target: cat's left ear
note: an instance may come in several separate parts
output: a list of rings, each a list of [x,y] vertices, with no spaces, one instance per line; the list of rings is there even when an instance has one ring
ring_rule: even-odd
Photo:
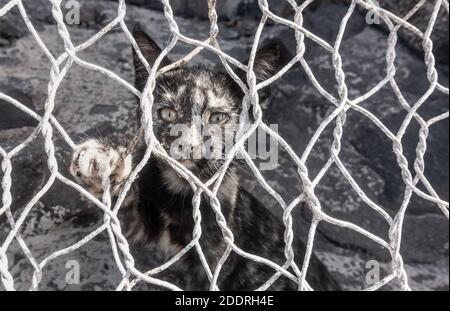
[[[278,40],[273,40],[262,47],[255,55],[254,70],[258,82],[263,81],[271,77],[284,67],[288,62],[287,50],[282,43]],[[271,93],[271,88],[272,87],[268,86],[260,90],[259,94],[260,98],[260,104],[263,110],[268,107]]]
[[[146,59],[150,66],[153,66],[157,58],[158,58],[162,51],[155,41],[147,34],[139,28],[137,26],[133,31],[133,36],[139,48],[145,59]],[[135,85],[138,90],[142,91],[147,81],[149,74],[146,68],[134,49],[133,48],[133,53],[135,72]],[[161,68],[172,63],[170,61],[166,56],[162,61],[160,65]]]
[[[277,41],[273,41],[263,47],[256,53],[254,65],[254,71],[258,80],[262,81],[274,75],[281,67],[281,48],[282,50],[281,43]]]

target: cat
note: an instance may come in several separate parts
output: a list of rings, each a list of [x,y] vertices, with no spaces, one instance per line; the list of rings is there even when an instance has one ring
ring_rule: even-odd
[[[242,108],[243,92],[230,76],[219,71],[200,67],[190,69],[180,68],[171,70],[157,78],[154,104],[152,110],[155,135],[167,152],[173,156],[203,182],[208,181],[224,163],[223,157],[207,158],[201,152],[194,157],[194,149],[202,151],[204,139],[199,132],[210,127],[218,129],[237,125]],[[155,242],[169,256],[173,256],[192,240],[194,222],[192,212],[192,202],[193,192],[189,184],[163,160],[152,155],[137,180],[119,215],[127,238],[132,243],[146,243]],[[254,197],[240,186],[238,169],[233,161],[217,194],[227,223],[234,235],[236,245],[247,252],[269,259],[281,265],[286,261],[284,254],[284,225]],[[117,194],[118,189],[132,170],[132,155],[126,155],[125,147],[113,144],[108,139],[96,139],[81,143],[74,153],[70,169],[71,174],[94,194],[100,196],[102,192],[101,181],[102,171],[108,167],[112,169],[111,180],[113,194]],[[273,269],[246,259],[233,252],[223,266],[217,283],[220,290],[255,290],[276,273]],[[227,247],[207,197],[203,197],[200,207],[202,218],[202,235],[200,243],[210,266],[215,267]],[[177,285],[186,290],[208,290],[210,283],[197,253],[193,249],[176,264]],[[259,81],[269,78],[280,65],[281,53],[279,44],[274,43],[261,48],[256,55],[254,70]],[[339,286],[318,258],[313,253],[306,279],[314,290],[338,290]],[[143,31],[135,29],[132,34],[145,58],[152,67],[161,50],[157,44]],[[134,50],[135,87],[142,92],[149,76],[148,72]],[[271,286],[270,290],[297,290],[298,285],[283,275]],[[294,240],[295,259],[301,262],[305,247],[300,241]],[[222,141],[223,133],[210,130],[208,134],[214,142]],[[267,103],[270,92],[267,88],[260,92],[261,103]],[[173,129],[180,124],[185,125],[182,137],[174,135]],[[145,146],[140,146],[134,157],[141,159]],[[228,147],[234,142],[228,138],[228,143],[219,143],[217,149]],[[176,140],[188,148],[172,148]],[[163,59],[161,66],[172,63],[167,57]]]

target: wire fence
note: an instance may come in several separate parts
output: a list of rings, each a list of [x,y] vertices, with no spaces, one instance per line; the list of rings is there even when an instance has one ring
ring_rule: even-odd
[[[402,228],[406,212],[413,194],[433,203],[448,218],[448,202],[440,198],[425,175],[425,157],[429,127],[449,117],[448,112],[426,120],[417,113],[435,91],[448,95],[448,88],[439,83],[431,37],[440,10],[449,13],[448,0],[436,0],[425,33],[407,21],[428,1],[420,0],[405,16],[399,16],[378,6],[370,0],[352,0],[341,22],[335,43],[327,42],[303,26],[303,13],[315,0],[307,0],[299,4],[294,0],[287,0],[295,12],[294,20],[282,18],[271,11],[267,0],[258,0],[262,16],[256,31],[248,64],[244,64],[223,52],[217,39],[219,32],[216,0],[208,0],[210,30],[208,38],[202,41],[185,36],[178,27],[169,0],[161,0],[172,38],[152,67],[148,65],[124,21],[126,14],[125,0],[118,0],[117,17],[84,43],[75,46],[65,23],[60,0],[50,0],[53,18],[56,22],[59,36],[63,40],[65,52],[57,57],[48,50],[33,25],[21,0],[11,0],[0,9],[0,18],[17,6],[29,31],[51,63],[47,96],[43,115],[39,115],[15,99],[0,92],[0,98],[18,108],[39,122],[33,133],[17,146],[8,151],[0,147],[2,178],[2,202],[0,216],[5,215],[11,229],[0,247],[0,274],[5,290],[15,290],[15,281],[9,269],[7,253],[12,242],[16,240],[34,269],[31,290],[38,290],[44,267],[53,260],[78,249],[103,232],[107,232],[115,261],[122,277],[118,290],[130,290],[140,281],[171,290],[182,290],[175,285],[157,278],[158,274],[168,268],[190,251],[197,251],[209,279],[211,290],[219,290],[218,279],[223,266],[232,252],[248,259],[272,267],[274,275],[257,289],[265,290],[282,275],[297,283],[299,290],[312,290],[306,279],[318,224],[324,222],[352,230],[373,241],[391,253],[390,274],[366,290],[376,290],[391,282],[397,281],[403,290],[410,290],[401,252]],[[54,132],[58,132],[73,150],[77,147],[53,114],[56,93],[73,64],[98,72],[115,81],[140,98],[141,122],[147,150],[122,187],[116,201],[111,200],[109,171],[103,173],[103,195],[100,201],[78,184],[61,174],[55,157]],[[230,151],[222,168],[208,182],[203,183],[187,169],[167,154],[153,134],[152,113],[153,95],[157,76],[187,62],[203,50],[209,50],[219,57],[225,69],[245,93],[243,107],[252,107],[256,121],[250,120],[246,108],[241,115],[236,144]],[[165,264],[144,273],[137,269],[127,241],[122,232],[118,216],[118,212],[132,184],[152,154],[164,158],[191,186],[194,192],[193,215],[195,222],[192,241]],[[229,165],[238,153],[242,154],[260,184],[282,207],[285,230],[285,263],[281,265],[247,252],[239,248],[222,212],[217,194]],[[343,128],[349,110],[357,111],[378,128],[391,142],[405,187],[402,204],[395,216],[391,216],[364,192],[349,172],[340,156]],[[50,189],[57,179],[78,191],[104,212],[103,224],[75,244],[50,254],[40,262],[34,257],[20,232],[30,212]],[[259,104],[258,90],[277,81],[296,64],[300,64],[316,89],[335,108],[318,127],[302,155],[297,155],[286,141],[262,121],[262,111]],[[385,23],[389,30],[386,54],[386,76],[367,92],[356,98],[350,98],[340,52],[341,44],[348,22],[357,7],[371,11]],[[366,205],[382,216],[389,226],[388,240],[383,239],[355,224],[331,217],[323,211],[314,190],[334,164]],[[257,129],[262,129],[283,146],[297,167],[304,190],[291,202],[287,202],[266,181],[245,149],[245,143]],[[92,45],[118,25],[121,28],[150,74],[143,93],[110,70],[79,58],[78,54]],[[12,211],[12,159],[24,150],[38,135],[42,134],[50,177],[16,216]],[[401,27],[422,39],[429,89],[415,102],[411,103],[406,100],[396,81],[396,47]],[[255,57],[264,27],[269,20],[295,30],[296,54],[290,62],[274,76],[258,83],[254,70]],[[208,264],[199,241],[202,234],[200,206],[202,195],[208,197],[227,246],[216,266],[212,267]],[[389,86],[407,114],[396,133],[392,132],[373,114],[360,105],[373,96],[384,86]],[[336,98],[320,84],[304,57],[305,39],[309,39],[331,54],[338,94]],[[312,213],[305,258],[300,266],[295,262],[293,246],[293,210],[304,201]],[[310,176],[306,162],[325,129],[334,126],[330,157],[316,176]],[[420,126],[413,172],[403,151],[402,142],[406,131],[414,119]],[[194,47],[191,52],[173,64],[160,68],[163,59],[180,40]],[[235,66],[246,72],[246,81],[241,80],[234,71]]]

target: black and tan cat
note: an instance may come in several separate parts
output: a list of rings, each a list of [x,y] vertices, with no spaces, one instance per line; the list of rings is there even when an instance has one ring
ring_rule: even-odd
[[[238,125],[242,106],[243,93],[237,85],[227,74],[203,68],[186,69],[180,68],[167,72],[158,78],[153,109],[154,130],[156,136],[168,153],[175,157],[187,168],[203,181],[209,180],[223,164],[223,157],[207,157],[202,153],[206,130],[209,139],[219,143],[220,155],[233,141],[234,137],[223,140],[223,132],[213,130]],[[194,222],[192,212],[192,190],[188,183],[162,160],[152,156],[140,175],[126,205],[122,208],[120,216],[128,241],[145,243],[156,242],[170,257],[191,241]],[[285,262],[284,251],[284,225],[239,184],[239,172],[232,162],[218,194],[223,213],[239,247],[247,252],[267,258],[281,265]],[[80,145],[74,154],[70,169],[72,174],[95,194],[101,194],[100,176],[103,168],[115,166],[111,179],[115,190],[126,179],[132,168],[132,156],[121,157],[125,149],[102,140],[88,140]],[[255,263],[233,253],[226,262],[220,275],[218,285],[221,290],[253,290],[259,287],[276,272],[267,266]],[[201,205],[203,234],[200,242],[210,265],[214,269],[226,246],[208,199],[203,199]],[[180,288],[191,290],[208,290],[209,282],[196,252],[190,252],[176,265]],[[280,54],[279,45],[273,44],[261,49],[257,54],[254,71],[260,81],[273,74],[278,65]],[[316,290],[338,290],[338,286],[322,263],[313,254],[306,281]],[[161,52],[157,44],[142,31],[136,30],[134,36],[145,58],[152,65]],[[141,92],[148,78],[148,72],[135,54],[136,86]],[[297,290],[297,284],[282,276],[270,289],[275,290]],[[295,240],[296,262],[302,262],[305,246],[300,242]],[[268,97],[268,89],[260,93],[261,101]],[[176,135],[179,124],[183,125],[182,135]],[[172,148],[177,143],[189,148]],[[170,63],[169,59],[164,59],[163,66]],[[140,159],[140,154],[135,154],[136,158]]]

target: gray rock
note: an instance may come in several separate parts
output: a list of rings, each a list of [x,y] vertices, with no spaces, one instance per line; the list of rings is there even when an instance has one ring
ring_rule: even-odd
[[[259,18],[261,15],[257,0],[230,0],[226,1],[218,1],[216,6],[219,17],[226,20],[232,20],[246,18]],[[448,40],[448,15],[443,7],[441,9],[432,37],[435,43],[434,47],[438,61],[448,64],[448,53],[449,49]],[[175,14],[186,17],[195,17],[204,19],[208,19],[208,10],[206,1],[192,1],[176,0],[170,2]],[[330,12],[320,12],[324,15],[316,21],[322,26],[322,29],[331,29],[323,26],[330,18],[334,19],[337,14],[333,7],[334,6],[338,8],[338,12],[348,8],[342,5],[342,1],[317,1],[310,6],[314,10],[318,8],[324,8]],[[378,2],[381,8],[389,10],[400,17],[404,16],[417,2],[416,0],[406,0],[396,1],[382,0]],[[411,18],[410,23],[416,26],[424,32],[434,7],[434,2],[426,2],[423,8],[420,10]],[[286,2],[273,0],[268,2],[270,10],[281,17],[292,19],[294,13],[292,7]],[[419,53],[423,51],[422,44],[422,40],[408,31],[401,31],[400,35],[410,47]],[[159,0],[131,0],[130,3],[153,9],[162,10],[163,6]],[[368,12],[364,8],[357,6],[361,16],[364,20]],[[309,14],[311,10],[307,10],[305,15]],[[347,0],[347,5],[351,2]]]
[[[392,144],[379,129],[374,126],[368,119],[353,111],[349,111],[342,142],[341,159],[354,178],[373,201],[384,207],[389,214],[394,215],[400,206],[404,189],[401,173],[392,150]],[[301,70],[293,70],[277,85],[280,95],[276,97],[273,105],[267,113],[270,123],[280,124],[280,132],[300,155],[303,151],[308,141],[332,107],[315,89]],[[385,72],[385,34],[372,28],[367,28],[343,42],[342,52],[351,98],[357,97],[383,79]],[[383,219],[364,204],[337,168],[333,167],[316,189],[323,209],[336,217],[350,221],[387,240],[388,225]],[[416,219],[423,219],[423,226],[415,227],[406,224],[404,236],[413,236],[419,239],[409,246],[410,239],[405,238],[405,249],[415,250],[405,253],[405,260],[432,263],[432,258],[446,256],[446,251],[442,252],[448,237],[448,230],[445,230],[445,218],[434,204],[421,200],[414,196],[409,207],[409,215],[406,222],[416,223]],[[448,178],[446,177],[448,164],[448,146],[441,143],[448,140],[448,120],[430,131],[426,176],[433,182],[442,199],[448,198]],[[415,93],[404,95],[410,100],[419,97],[428,87],[423,62],[404,47],[399,46],[397,63],[399,70],[398,82],[401,88]],[[377,116],[395,133],[406,114],[389,88],[385,87],[376,95],[361,105]],[[334,72],[329,57],[318,47],[310,46],[309,63],[318,80],[327,90],[336,95]],[[374,254],[380,253],[378,245],[348,230],[340,230],[328,224],[318,228],[329,239],[337,243],[364,249]],[[328,158],[334,122],[324,134],[308,161],[311,177],[315,175]],[[279,176],[289,176],[289,180],[283,181],[278,178],[277,189],[288,193],[289,198],[299,194],[300,184],[292,177],[296,175],[295,167],[288,167],[282,159]],[[404,144],[405,152],[411,163],[414,159],[418,132],[417,127],[412,126],[408,129]],[[427,105],[427,118],[441,114],[446,110],[446,96],[436,94]],[[443,240],[426,238],[426,234],[416,234],[415,230],[430,232],[431,228],[424,224],[434,218],[437,224],[442,220],[444,226],[438,225]],[[445,73],[441,73],[443,84],[447,83]],[[438,216],[427,216],[430,212]],[[386,252],[381,258],[387,259]],[[424,247],[418,248],[418,243]],[[424,246],[430,246],[431,250]]]
[[[24,36],[27,32],[27,30],[23,25],[22,23],[17,23],[16,21],[20,19],[20,17],[18,13],[14,7],[14,11],[10,12],[10,17],[8,18],[4,18],[0,19],[0,37],[4,39],[5,41],[10,40],[14,40]]]
[[[448,39],[449,35],[449,14],[445,10],[443,6],[439,13],[431,38],[433,41],[433,48],[435,52],[435,56],[439,62],[449,65],[449,43]],[[411,19],[409,22],[417,27],[422,31],[425,32],[426,30],[435,5],[433,1],[427,1],[424,5]],[[382,8],[384,8],[400,16],[404,16],[417,2],[414,0],[405,0],[394,2],[386,0],[379,1]],[[423,53],[422,40],[409,31],[401,31],[400,36],[422,56]]]
[[[31,117],[25,114],[17,108],[0,100],[2,104],[0,107],[0,130],[19,128],[26,126],[37,126],[37,121]],[[8,88],[5,84],[0,83],[0,89],[5,93],[24,104],[27,107],[33,110],[35,109],[32,100],[23,90],[14,88],[12,89]],[[14,87],[14,79],[10,79],[10,86]],[[17,84],[20,84],[20,81],[16,81]]]

